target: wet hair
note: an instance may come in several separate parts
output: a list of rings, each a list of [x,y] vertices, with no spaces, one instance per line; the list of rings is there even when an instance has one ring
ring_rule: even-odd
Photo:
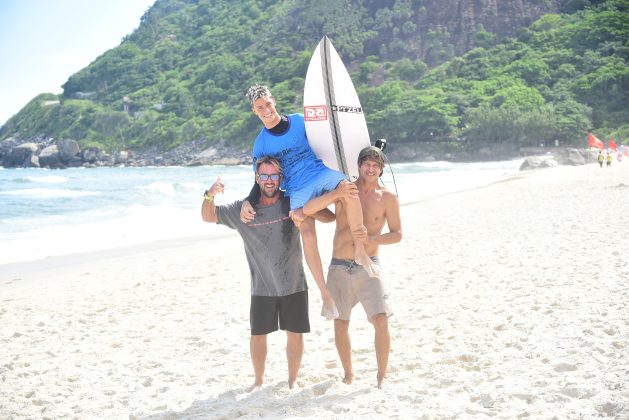
[[[252,107],[256,99],[263,98],[272,98],[272,94],[267,86],[263,85],[256,84],[256,85],[251,86],[248,90],[246,95]]]
[[[378,164],[381,169],[380,176],[382,176],[385,163],[384,155],[382,151],[378,148],[374,146],[369,146],[362,149],[359,154],[357,161],[359,168],[365,160],[369,159],[374,161]]]
[[[259,173],[259,169],[262,164],[269,164],[275,167],[279,174],[283,176],[283,171],[279,162],[277,159],[269,156],[263,156],[256,160],[256,173],[257,175]]]

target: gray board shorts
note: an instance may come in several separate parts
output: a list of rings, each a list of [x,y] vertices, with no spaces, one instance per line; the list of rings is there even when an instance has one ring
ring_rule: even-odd
[[[339,314],[338,319],[345,320],[350,320],[351,311],[356,304],[360,301],[364,309],[370,322],[373,316],[384,312],[389,318],[392,314],[391,308],[388,303],[388,294],[381,277],[370,277],[363,267],[351,260],[332,258],[329,268],[326,285],[336,304]],[[374,262],[379,263],[377,257],[371,257]]]

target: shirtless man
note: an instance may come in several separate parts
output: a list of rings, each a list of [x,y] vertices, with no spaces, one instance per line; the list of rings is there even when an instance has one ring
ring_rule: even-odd
[[[333,245],[333,257],[328,271],[327,287],[337,306],[340,315],[335,321],[335,342],[344,370],[344,382],[348,384],[352,383],[354,376],[351,358],[351,344],[348,330],[351,310],[360,301],[375,330],[375,350],[378,369],[377,376],[377,386],[381,389],[386,378],[390,348],[390,337],[388,327],[388,318],[391,314],[386,290],[380,276],[370,277],[363,267],[354,262],[354,242],[357,238],[361,240],[370,258],[377,264],[379,246],[401,242],[402,232],[398,197],[378,182],[384,167],[384,157],[381,150],[371,145],[361,151],[358,158],[359,177],[354,183],[312,199],[305,205],[303,210],[306,215],[312,215],[334,203],[336,211],[336,227]],[[352,232],[349,225],[343,203],[342,196],[354,196],[358,194],[362,206],[364,230],[358,229]],[[382,233],[386,222],[389,232]]]

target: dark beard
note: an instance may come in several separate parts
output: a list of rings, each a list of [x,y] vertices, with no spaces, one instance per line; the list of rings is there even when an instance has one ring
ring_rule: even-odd
[[[261,188],[261,194],[262,194],[267,198],[273,198],[279,193],[279,189],[275,189],[273,193],[270,196],[269,194],[265,189]]]

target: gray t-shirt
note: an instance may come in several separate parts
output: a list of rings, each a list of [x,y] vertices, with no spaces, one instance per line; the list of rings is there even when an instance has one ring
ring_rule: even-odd
[[[302,257],[302,251],[299,232],[289,216],[290,202],[288,198],[282,196],[273,206],[255,206],[256,215],[254,221],[245,225],[240,219],[240,211],[243,199],[227,205],[217,206],[217,223],[237,230],[242,237],[251,275],[251,295],[262,296],[284,296],[303,291],[307,289]]]

